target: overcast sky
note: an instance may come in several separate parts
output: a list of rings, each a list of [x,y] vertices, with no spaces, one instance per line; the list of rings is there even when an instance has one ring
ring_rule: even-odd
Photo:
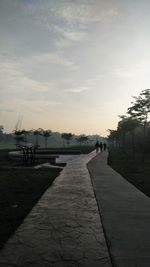
[[[22,118],[22,129],[41,128],[64,132],[107,135],[107,128],[115,129],[118,121],[118,116],[126,113],[133,96],[138,96],[142,89],[150,88],[150,0],[141,0],[67,0],[0,0],[0,124],[4,126],[6,132],[14,130],[18,117]]]

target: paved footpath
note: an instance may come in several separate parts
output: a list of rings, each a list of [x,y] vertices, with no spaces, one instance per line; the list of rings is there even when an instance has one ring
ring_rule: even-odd
[[[120,175],[107,165],[107,152],[102,152],[104,153],[99,154],[89,162],[88,166],[92,179],[97,201],[98,203],[102,221],[107,239],[107,243],[110,251],[113,262],[113,266],[122,267],[150,267],[150,199],[127,181]]]
[[[4,248],[0,253],[0,267],[53,267],[112,267],[104,236],[99,214],[98,208],[93,189],[90,176],[86,164],[94,156],[94,152],[88,155],[80,155],[77,159],[70,161],[61,173],[56,179],[53,185],[47,190],[16,232],[13,237],[9,239]]]

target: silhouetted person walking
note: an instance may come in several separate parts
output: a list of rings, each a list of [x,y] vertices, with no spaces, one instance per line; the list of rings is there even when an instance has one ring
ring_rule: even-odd
[[[103,149],[103,145],[102,142],[100,142],[99,146],[101,153]]]
[[[96,153],[98,153],[99,148],[99,144],[98,140],[95,144]]]
[[[107,147],[106,143],[103,144],[104,151],[105,151]]]

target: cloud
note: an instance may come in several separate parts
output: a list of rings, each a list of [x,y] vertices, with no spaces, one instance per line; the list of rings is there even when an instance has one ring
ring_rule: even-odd
[[[75,43],[82,42],[89,38],[89,29],[96,23],[102,23],[107,21],[117,16],[117,9],[110,4],[110,0],[106,2],[109,4],[105,4],[105,1],[96,0],[78,1],[73,1],[63,0],[59,1],[47,0],[26,1],[22,1],[14,0],[13,3],[9,0],[3,0],[0,4],[4,14],[6,13],[6,17],[2,14],[5,22],[3,27],[6,31],[4,32],[4,38],[7,32],[9,37],[14,50],[16,44],[20,45],[19,50],[21,50],[21,46],[24,45],[30,50],[30,49],[34,50],[36,47],[41,49],[47,41],[47,46],[52,47],[62,48],[69,47]],[[15,38],[13,38],[12,32],[14,33]],[[40,38],[44,38],[40,41]],[[48,48],[46,46],[46,51]]]
[[[24,15],[27,16],[27,15],[34,20],[44,25],[49,26],[51,30],[51,23],[56,24],[62,24],[62,20],[68,24],[80,23],[83,24],[102,21],[113,17],[118,14],[117,9],[113,6],[111,1],[92,0],[85,0],[87,1],[82,0],[78,1],[78,0],[74,1],[64,0],[59,1],[47,0],[39,0],[35,1],[23,1],[18,3],[18,1],[13,1],[16,3],[15,7],[24,11]]]
[[[147,77],[149,77],[150,68],[149,63],[145,61],[145,62],[138,64],[133,64],[128,66],[124,66],[119,68],[114,69],[112,73],[112,75],[122,78],[133,78],[135,79],[137,77],[142,77],[142,76],[146,78]]]
[[[0,91],[1,99],[7,99],[11,98],[24,99],[29,96],[31,92],[35,94],[42,91],[44,92],[49,91],[53,90],[52,89],[51,83],[45,82],[41,82],[33,79],[27,76],[24,69],[24,66],[21,61],[17,60],[17,58],[8,58],[1,55],[0,58],[1,62],[0,85]]]
[[[86,40],[87,40],[88,36],[87,32],[86,31],[76,30],[71,29],[60,26],[55,26],[55,31],[60,35],[57,35],[57,39],[56,42],[55,42],[58,47],[65,47],[69,46],[73,43],[76,42],[80,42]]]
[[[5,54],[0,56],[0,64],[1,68],[0,79],[0,93],[1,107],[1,111],[9,113],[12,112],[19,114],[36,113],[40,113],[48,112],[52,108],[62,105],[62,96],[63,92],[58,93],[60,87],[57,87],[55,83],[55,79],[52,81],[41,81],[28,76],[28,68],[33,68],[33,65],[45,65],[49,63],[51,67],[55,66],[61,66],[63,72],[64,68],[70,69],[73,64],[72,62],[68,60],[62,55],[61,56],[55,53],[37,53],[28,58],[18,57],[14,55]]]
[[[48,100],[30,99],[31,100],[26,99],[22,99],[20,102],[20,99],[16,98],[11,98],[13,99],[8,99],[3,101],[0,108],[0,112],[7,113],[14,113],[22,115],[25,114],[29,114],[33,116],[34,115],[38,113],[43,114],[47,114],[52,112],[50,111],[56,108],[57,109],[63,103],[59,102],[55,102],[47,99]],[[9,108],[10,107],[12,108]]]
[[[56,47],[61,48],[66,48],[71,46],[72,45],[72,41],[70,41],[70,40],[63,37],[61,37],[57,38],[57,40],[55,42]]]
[[[73,41],[77,42],[78,41],[85,40],[87,35],[87,33],[82,31],[83,32],[79,31],[64,31],[63,33],[64,37],[65,37],[70,40]]]
[[[68,47],[75,43],[80,42],[87,41],[89,37],[89,28],[90,28],[97,23],[104,23],[110,20],[118,15],[117,9],[109,6],[110,5],[106,6],[100,1],[92,1],[92,2],[87,0],[86,2],[82,1],[73,2],[67,1],[62,1],[62,3],[56,4],[52,7],[50,8],[52,9],[55,16],[56,17],[60,19],[57,19],[64,22],[62,23],[58,23],[54,25],[53,26],[54,32],[55,30],[57,34],[57,38],[55,42],[56,46],[63,48]]]
[[[112,5],[111,0],[104,1],[98,0],[63,0],[59,1],[47,0],[26,1],[22,0],[2,0],[0,4],[0,11],[2,16],[0,16],[2,33],[1,38],[2,39],[1,50],[6,55],[0,55],[0,65],[1,69],[0,78],[0,98],[2,110],[8,113],[7,116],[12,115],[9,113],[25,114],[28,122],[32,118],[33,124],[38,121],[41,114],[49,120],[49,115],[53,121],[56,115],[64,113],[68,115],[68,104],[71,111],[75,106],[90,107],[92,97],[95,108],[95,98],[97,97],[93,92],[97,87],[100,92],[99,79],[96,75],[103,74],[101,70],[106,61],[100,56],[112,53],[108,48],[108,40],[103,33],[103,31],[107,32],[104,24],[117,16],[117,11]],[[104,53],[101,48],[104,42]],[[91,97],[88,101],[89,94]]]
[[[78,68],[74,62],[66,57],[62,54],[54,52],[54,53],[48,52],[50,53],[34,53],[27,57],[18,57],[14,55],[6,54],[0,55],[0,68],[1,66],[0,81],[1,97],[5,98],[10,97],[24,98],[30,96],[30,94],[38,94],[39,92],[48,93],[55,91],[58,83],[59,78],[57,72],[63,74],[67,72],[68,73]],[[56,75],[51,79],[53,72]]]
[[[34,25],[39,28],[44,29],[49,33],[53,36],[52,41],[56,46],[61,48],[68,47],[74,43],[83,41],[88,38],[89,27],[96,23],[104,23],[117,16],[118,14],[116,7],[114,7],[110,1],[104,2],[106,1],[95,0],[67,1],[69,0],[55,1],[48,0],[40,1],[42,0],[32,1],[23,1],[19,3],[15,0],[15,7],[18,11],[16,15],[18,20],[25,24],[25,21],[31,21],[32,25]]]
[[[61,54],[53,52],[54,53],[49,52],[51,53],[36,53],[32,55],[29,59],[27,59],[28,61],[40,64],[49,63],[56,65],[61,65],[67,67],[71,67],[75,65],[74,62],[73,62],[65,57]]]
[[[8,108],[5,108],[5,106],[0,108],[0,112],[13,113],[15,112],[16,114],[16,110],[11,108],[12,109]]]
[[[117,10],[114,8],[109,6],[105,6],[101,1],[86,1],[86,3],[83,1],[77,2],[73,2],[63,1],[63,3],[54,5],[51,9],[54,12],[55,16],[58,16],[63,19],[68,24],[78,23],[81,27],[82,24],[88,24],[96,22],[101,22],[111,18],[117,15]]]
[[[104,77],[104,75],[102,74],[100,75],[98,75],[94,77],[94,76],[90,79],[87,80],[87,84],[92,85],[96,83],[101,81]]]
[[[67,89],[65,90],[66,92],[75,93],[81,93],[92,89],[89,87],[83,86],[79,86],[79,87]]]

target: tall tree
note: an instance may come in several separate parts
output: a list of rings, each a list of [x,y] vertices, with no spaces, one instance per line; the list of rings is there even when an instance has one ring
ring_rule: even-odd
[[[142,91],[138,97],[134,97],[135,101],[136,102],[131,102],[132,104],[132,106],[128,108],[128,109],[127,113],[133,118],[135,118],[139,120],[143,125],[143,139],[144,137],[143,146],[143,162],[145,157],[146,140],[147,142],[146,128],[148,125],[148,121],[150,113],[150,89],[144,89],[146,90],[142,90]]]
[[[110,143],[111,144],[115,147],[118,145],[119,141],[119,135],[117,130],[108,129],[109,135],[108,136],[108,140]]]
[[[144,89],[146,90],[142,90],[142,91],[138,97],[133,97],[135,100],[135,102],[131,102],[132,106],[128,108],[128,109],[127,113],[132,117],[137,119],[142,122],[145,127],[147,124],[150,112],[150,89]]]
[[[134,151],[134,131],[137,126],[141,124],[140,123],[137,118],[134,118],[130,116],[131,117],[128,117],[124,115],[122,116],[118,116],[122,119],[118,122],[117,132],[118,131],[119,136],[121,140],[122,145],[125,150],[126,146],[126,136],[129,132],[132,136],[132,148]]]

